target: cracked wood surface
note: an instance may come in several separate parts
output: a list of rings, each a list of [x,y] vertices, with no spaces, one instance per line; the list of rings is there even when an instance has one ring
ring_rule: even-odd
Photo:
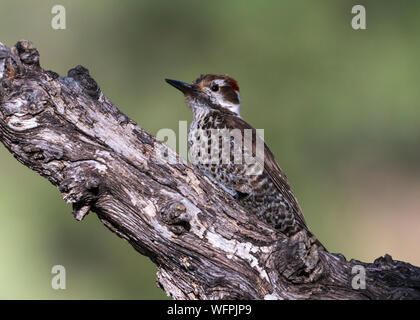
[[[29,41],[23,40],[10,49],[0,42],[0,140],[16,159],[42,176],[58,187],[65,201],[72,203],[74,217],[79,221],[92,210],[111,231],[127,241],[140,253],[147,256],[158,266],[157,283],[173,299],[420,299],[420,269],[407,263],[393,260],[388,254],[372,263],[365,263],[353,260],[347,261],[342,255],[329,253],[311,245],[305,234],[299,233],[289,239],[250,215],[228,194],[219,188],[190,164],[180,160],[174,152],[165,148],[161,143],[126,116],[106,97],[84,67],[78,66],[70,70],[65,77],[40,68],[38,50]],[[352,267],[359,264],[366,268],[366,289],[352,289]],[[166,156],[176,164],[164,162],[157,151],[166,150]]]

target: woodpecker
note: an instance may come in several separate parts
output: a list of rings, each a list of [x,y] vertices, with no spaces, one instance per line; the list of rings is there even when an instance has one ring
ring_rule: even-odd
[[[263,221],[286,235],[291,236],[304,229],[319,247],[323,247],[308,228],[297,200],[284,174],[267,145],[262,140],[262,157],[258,157],[254,164],[246,163],[242,154],[240,163],[236,163],[234,155],[235,144],[241,144],[242,150],[245,154],[245,131],[250,131],[252,138],[252,157],[257,153],[258,135],[255,129],[241,118],[240,111],[241,101],[239,87],[237,81],[227,75],[219,74],[207,74],[201,76],[192,83],[188,83],[176,80],[165,79],[165,81],[182,92],[193,113],[193,118],[188,135],[188,142],[191,150],[195,150],[195,154],[206,153],[204,159],[212,154],[216,147],[216,155],[221,155],[220,141],[218,139],[214,147],[214,141],[210,139],[203,141],[203,133],[208,138],[218,130],[240,130],[243,140],[238,142],[233,136],[229,138],[230,149],[227,160],[220,157],[214,161],[199,161],[195,163],[203,172],[214,180],[237,199],[240,204]],[[255,166],[250,170],[251,165]]]

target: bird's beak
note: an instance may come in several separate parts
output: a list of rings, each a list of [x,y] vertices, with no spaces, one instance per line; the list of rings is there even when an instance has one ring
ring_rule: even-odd
[[[192,84],[186,83],[181,81],[168,79],[165,79],[165,81],[182,92],[186,95],[191,93],[194,91],[193,86]]]

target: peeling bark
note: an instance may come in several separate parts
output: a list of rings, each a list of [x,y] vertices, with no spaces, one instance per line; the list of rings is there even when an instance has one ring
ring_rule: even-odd
[[[65,201],[73,204],[73,216],[79,221],[91,211],[96,213],[100,219],[110,230],[126,240],[140,253],[149,257],[158,267],[157,282],[173,299],[420,299],[420,269],[407,263],[393,260],[388,254],[371,263],[348,261],[340,254],[333,254],[312,246],[305,234],[299,233],[289,239],[250,215],[228,194],[216,186],[193,166],[180,160],[173,164],[162,162],[157,152],[163,145],[119,110],[102,92],[86,68],[77,65],[64,77],[40,67],[38,50],[28,41],[22,40],[10,49],[0,43],[0,140],[18,161],[35,171],[58,187]],[[352,267],[361,264],[366,270],[366,289],[352,289]],[[169,158],[179,159],[173,151],[166,150]]]

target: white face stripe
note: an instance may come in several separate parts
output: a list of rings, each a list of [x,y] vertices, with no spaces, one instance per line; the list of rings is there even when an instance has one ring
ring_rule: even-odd
[[[239,91],[235,90],[236,93],[238,98],[239,104],[240,106],[241,102],[241,99]]]
[[[220,87],[226,86],[227,85],[224,79],[217,79],[212,82],[215,84],[216,84]]]
[[[236,93],[238,98],[239,104],[235,104],[224,100],[222,94],[219,92],[214,92],[209,89],[207,89],[207,93],[212,101],[212,102],[221,106],[233,112],[238,116],[240,117],[241,105],[241,98],[239,92],[240,91],[235,90],[235,94]],[[228,86],[228,83],[224,80],[226,79],[216,79],[212,81],[212,84],[216,84],[220,87]]]
[[[226,108],[235,113],[240,117],[241,117],[240,113],[241,109],[241,99],[239,91],[235,90],[235,94],[236,93],[238,98],[239,104],[233,104],[231,103],[227,106],[225,106]]]
[[[235,115],[236,113],[238,117],[241,117],[240,113],[241,109],[240,104],[235,104],[237,105],[231,105],[227,107],[226,108],[235,113]]]
[[[240,113],[241,101],[240,96],[238,91],[235,91],[238,97],[239,103],[240,104],[235,104],[231,102],[224,100],[222,94],[218,92],[211,92],[211,100],[215,103],[233,112],[239,116],[240,118]]]

